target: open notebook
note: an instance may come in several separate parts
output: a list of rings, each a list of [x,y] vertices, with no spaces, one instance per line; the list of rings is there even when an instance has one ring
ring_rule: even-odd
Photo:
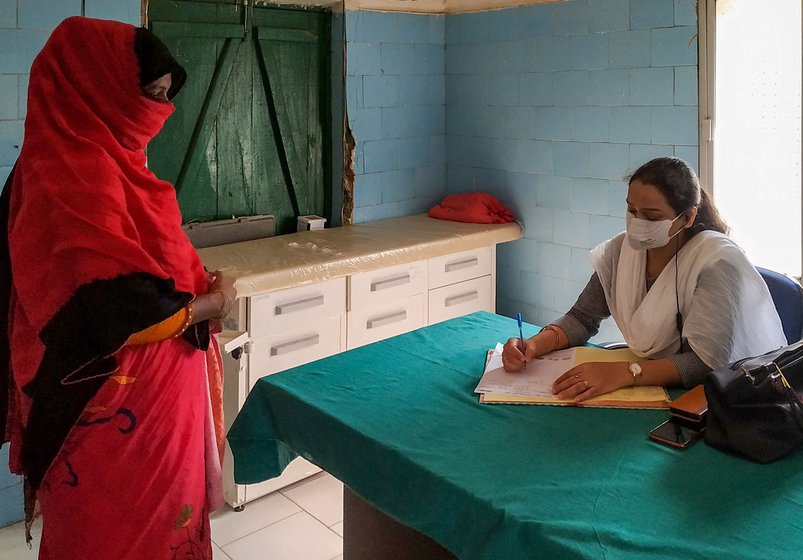
[[[629,408],[647,408],[666,409],[669,405],[669,398],[665,389],[657,386],[636,386],[623,388],[579,403],[572,400],[561,400],[551,393],[552,381],[576,365],[588,362],[638,361],[640,359],[628,349],[610,350],[588,347],[579,347],[553,352],[527,365],[524,371],[516,373],[507,373],[502,366],[501,357],[502,345],[498,343],[496,348],[488,351],[485,371],[475,391],[480,394],[480,402],[487,404],[539,404],[594,407]]]

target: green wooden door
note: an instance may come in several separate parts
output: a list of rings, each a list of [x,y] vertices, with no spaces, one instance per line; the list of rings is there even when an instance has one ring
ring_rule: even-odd
[[[175,101],[177,110],[149,147],[149,161],[156,174],[174,183],[185,222],[261,214],[275,214],[278,234],[294,231],[296,215],[317,214],[331,218],[331,159],[329,89],[329,13],[322,11],[246,7],[195,1],[152,0],[149,6],[150,27],[168,45],[188,72],[187,83]]]

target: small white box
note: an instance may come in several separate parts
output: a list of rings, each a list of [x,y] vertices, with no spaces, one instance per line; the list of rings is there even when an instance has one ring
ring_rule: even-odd
[[[297,222],[297,231],[318,230],[324,229],[324,225],[327,219],[316,215],[305,215],[303,216],[299,216]]]

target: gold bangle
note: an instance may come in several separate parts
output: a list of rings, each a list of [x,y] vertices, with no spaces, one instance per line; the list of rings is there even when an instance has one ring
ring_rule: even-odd
[[[223,296],[224,300],[224,304],[222,310],[221,308],[221,313],[218,318],[221,319],[226,317],[229,313],[233,304],[232,300],[226,293],[221,290],[212,290],[208,294],[219,293]]]
[[[547,331],[553,332],[555,336],[555,342],[553,347],[551,351],[559,350],[560,340],[560,336],[558,332],[555,327],[551,325],[548,325],[540,330],[539,333]]]

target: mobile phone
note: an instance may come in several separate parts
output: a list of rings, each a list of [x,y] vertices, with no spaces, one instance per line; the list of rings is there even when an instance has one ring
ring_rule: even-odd
[[[669,419],[651,430],[648,437],[653,441],[679,449],[684,449],[688,447],[703,435],[703,430],[696,430],[673,420]]]

